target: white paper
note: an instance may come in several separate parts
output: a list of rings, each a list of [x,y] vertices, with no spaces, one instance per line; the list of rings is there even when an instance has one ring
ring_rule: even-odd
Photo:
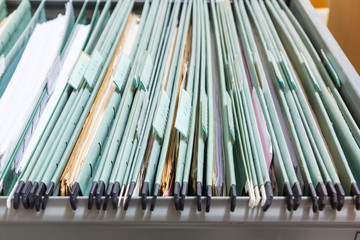
[[[11,156],[20,137],[24,131],[27,124],[42,94],[46,84],[46,76],[57,55],[60,50],[61,45],[66,32],[68,23],[64,15],[60,15],[53,20],[41,24],[37,24],[33,32],[17,67],[0,101],[0,116],[7,116],[0,119],[0,174]]]

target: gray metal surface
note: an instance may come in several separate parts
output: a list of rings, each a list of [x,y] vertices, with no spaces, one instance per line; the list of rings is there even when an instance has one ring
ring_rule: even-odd
[[[111,205],[106,211],[93,209],[89,210],[87,206],[87,198],[79,197],[78,208],[75,212],[70,206],[68,197],[54,197],[49,200],[46,210],[38,212],[33,209],[26,210],[21,207],[16,210],[12,208],[8,209],[4,207],[6,204],[6,197],[0,197],[0,221],[22,223],[51,222],[65,222],[96,223],[100,222],[105,223],[111,223],[119,225],[128,224],[137,224],[158,223],[162,225],[191,225],[195,224],[199,226],[239,224],[269,225],[280,224],[283,226],[313,226],[313,224],[331,227],[335,221],[337,226],[342,226],[353,227],[360,226],[360,211],[355,211],[354,202],[351,197],[347,197],[345,203],[344,208],[340,212],[331,208],[329,202],[323,211],[314,213],[311,208],[313,204],[309,198],[304,197],[298,210],[291,212],[287,211],[285,201],[283,197],[275,197],[271,206],[267,212],[263,212],[259,206],[251,210],[248,206],[248,197],[238,197],[235,212],[230,212],[230,198],[226,197],[213,197],[211,203],[211,209],[208,214],[204,211],[198,212],[196,208],[196,197],[190,197],[186,199],[184,212],[175,210],[173,197],[158,198],[155,210],[152,213],[149,208],[145,211],[141,209],[141,198],[133,198],[127,212],[121,208],[114,210]],[[203,207],[205,207],[205,197],[203,200]]]
[[[188,240],[192,239],[201,240],[237,240],[241,239],[252,240],[328,240],[354,240],[358,229],[354,228],[343,228],[339,227],[327,228],[319,226],[307,227],[257,226],[242,224],[223,226],[201,226],[193,225],[189,226],[157,225],[151,224],[135,226],[133,225],[124,225],[122,226],[100,222],[95,224],[77,224],[69,223],[60,225],[56,223],[30,224],[25,225],[17,224],[0,225],[0,238],[8,240],[15,239],[35,239],[68,240],[72,239],[77,240],[116,240],[131,239],[154,240],[163,240],[167,239],[176,240]]]
[[[336,239],[354,239],[360,228],[360,212],[354,209],[353,198],[347,197],[343,211],[332,210],[328,204],[322,212],[313,213],[311,209],[311,200],[307,198],[303,199],[301,205],[297,211],[290,212],[286,210],[286,205],[283,197],[276,197],[268,211],[264,212],[259,208],[249,209],[247,205],[248,199],[244,197],[238,198],[235,212],[229,212],[229,198],[213,198],[210,213],[203,212],[197,212],[195,198],[186,199],[184,212],[175,211],[173,198],[159,198],[154,212],[141,210],[140,198],[133,199],[128,210],[119,209],[115,210],[111,208],[105,211],[93,209],[87,210],[87,198],[79,198],[79,205],[76,211],[71,210],[68,197],[54,197],[49,202],[46,210],[37,213],[34,209],[26,210],[21,208],[17,210],[0,207],[0,239],[48,239],[83,239],[169,239],[173,240],[180,239],[218,239],[227,238],[244,239],[248,238],[255,239],[290,239],[294,240],[301,239],[325,239],[329,240]],[[5,206],[6,198],[0,197],[0,206]]]

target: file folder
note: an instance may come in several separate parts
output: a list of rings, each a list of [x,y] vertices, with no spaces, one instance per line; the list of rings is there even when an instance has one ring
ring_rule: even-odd
[[[354,153],[360,150],[350,131],[345,119],[343,118],[340,110],[337,106],[336,102],[327,89],[321,76],[314,62],[310,57],[309,51],[293,27],[288,24],[290,22],[286,17],[284,22],[280,21],[278,16],[279,8],[277,4],[266,3],[267,8],[278,29],[280,38],[284,41],[285,38],[290,44],[285,46],[296,69],[299,75],[307,81],[303,81],[304,89],[311,103],[327,143],[333,158],[335,164],[338,169],[343,169],[342,181],[344,189],[348,195],[351,191],[353,195],[358,196],[358,188],[355,180],[348,166],[352,166],[352,169],[356,169],[358,154]],[[285,24],[291,28],[286,29]],[[282,17],[287,15],[283,12]],[[295,36],[290,35],[291,32]],[[357,202],[357,207],[360,205]],[[345,141],[345,136],[347,136]]]
[[[3,131],[2,144],[2,168],[1,173],[4,174],[5,165],[13,169],[17,164],[17,153],[21,157],[22,151],[18,152],[19,148],[26,148],[28,139],[33,134],[29,130],[30,126],[34,128],[36,126],[38,117],[42,113],[42,109],[48,98],[46,95],[46,75],[50,68],[50,64],[54,61],[56,51],[59,51],[61,43],[66,36],[66,30],[69,25],[68,17],[70,13],[50,22],[48,24],[38,25],[30,40],[31,45],[27,47],[7,89],[1,99],[1,108],[4,114],[7,114],[8,118],[3,119],[2,126],[4,130],[10,124],[17,126],[13,130]],[[39,45],[45,49],[37,54],[33,54],[34,49],[39,49]],[[21,74],[28,74],[28,81],[22,79]],[[12,110],[6,107],[7,103],[17,107]],[[39,63],[42,67],[41,71],[34,72]],[[57,32],[47,32],[54,27],[58,28]],[[33,57],[31,65],[26,62]],[[18,98],[14,97],[14,92],[18,94]],[[33,91],[28,91],[30,85]],[[23,87],[19,91],[19,86]]]
[[[5,21],[2,25],[0,31],[0,41],[1,45],[0,50],[0,55],[7,56],[9,52],[19,37],[25,29],[31,18],[30,5],[30,1],[24,0],[26,1],[21,1],[17,9],[8,16]]]
[[[174,1],[146,0],[140,12],[134,6],[135,0],[121,0],[115,5],[109,0],[105,4],[84,2],[75,20],[72,2],[67,4],[65,14],[46,22],[43,0],[31,18],[29,1],[22,1],[14,12],[7,15],[6,7],[1,9],[2,17],[0,24],[0,89],[4,93],[0,101],[0,112],[6,117],[0,119],[0,188],[7,198],[7,207],[19,208],[21,203],[25,209],[44,210],[53,196],[68,196],[72,210],[77,210],[79,196],[86,197],[88,209],[107,210],[109,204],[115,209],[128,210],[133,198],[141,196],[141,209],[146,210],[151,197],[150,211],[155,211],[157,198],[171,198],[177,211],[186,211],[188,201],[196,201],[196,210],[210,212],[212,197],[228,199],[230,212],[235,210],[239,197],[248,197],[248,208],[266,211],[271,207],[274,196],[283,196],[288,211],[298,210],[303,194],[311,199],[313,212],[324,210],[327,204],[340,211],[345,203],[345,196],[353,195],[355,208],[359,208],[360,192],[358,185],[360,131],[354,113],[349,110],[340,93],[345,82],[333,64],[331,51],[315,47],[283,0],[260,0],[212,1],[200,0]],[[24,21],[19,21],[18,16],[24,16]],[[18,31],[11,26],[20,26]]]
[[[49,148],[53,147],[53,152],[55,147],[59,145],[53,146],[54,141],[60,141],[56,139],[57,135],[60,130],[60,126],[66,119],[67,115],[73,106],[76,97],[76,93],[72,93],[72,88],[68,85],[63,92],[60,98],[59,103],[55,108],[53,112],[52,116],[48,123],[36,148],[32,154],[29,162],[25,170],[20,177],[18,186],[14,194],[14,207],[17,208],[20,203],[20,197],[23,197],[22,201],[25,207],[29,207],[29,195],[31,188],[33,188],[32,197],[33,195],[32,202],[34,204],[37,187],[37,183],[33,186],[32,180],[38,173],[38,169],[39,171],[42,166],[42,161],[39,157],[45,158],[48,153],[51,149]],[[55,185],[53,181],[50,187],[46,189],[45,196],[49,196],[53,193]],[[61,175],[62,171],[62,168],[59,172],[59,169],[55,174]],[[98,34],[99,30],[91,32],[97,34]],[[99,21],[100,26],[104,21]],[[43,189],[44,185],[39,189]],[[35,168],[37,171],[33,171]],[[107,12],[105,10],[104,14]],[[94,40],[89,40],[90,42]],[[93,22],[94,24],[97,22]],[[29,178],[31,179],[29,182]]]
[[[46,2],[42,1],[31,19],[28,23],[26,27],[16,41],[12,47],[6,55],[2,55],[1,59],[1,65],[2,65],[0,73],[0,97],[2,96],[19,62],[24,50],[27,43],[37,23],[44,22],[46,19],[44,6]],[[28,1],[23,1],[25,2],[21,4],[26,7]]]
[[[5,0],[1,0],[0,3],[0,19],[1,23],[4,19],[6,19],[8,12],[7,14],[7,10],[6,1]]]

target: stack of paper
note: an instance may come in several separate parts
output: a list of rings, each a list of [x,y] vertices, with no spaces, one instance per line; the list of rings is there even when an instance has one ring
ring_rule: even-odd
[[[32,35],[21,59],[9,84],[9,85],[0,101],[0,111],[2,115],[7,117],[1,119],[0,172],[3,171],[19,141],[21,136],[27,131],[29,121],[31,122],[34,117],[46,94],[46,76],[56,56],[59,51],[65,35],[68,25],[67,17],[59,15],[56,19],[43,24],[38,24]]]

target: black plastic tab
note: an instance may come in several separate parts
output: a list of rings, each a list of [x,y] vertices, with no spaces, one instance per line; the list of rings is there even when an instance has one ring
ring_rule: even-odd
[[[301,200],[303,195],[300,184],[299,182],[296,182],[293,186],[292,190],[294,198],[293,205],[293,210],[297,210],[300,205]]]
[[[114,209],[117,209],[118,208],[118,204],[120,191],[121,189],[120,184],[119,182],[115,182],[113,188],[111,196],[112,198],[112,205]]]
[[[45,210],[49,197],[50,196],[52,195],[55,187],[55,184],[52,182],[50,182],[50,183],[46,190],[44,194],[44,197],[42,203],[42,210]]]
[[[97,183],[98,182],[94,181],[91,186],[89,193],[88,200],[88,209],[92,209],[93,201],[94,203],[94,198],[96,194]]]
[[[32,182],[31,181],[27,181],[23,189],[22,190],[21,194],[23,206],[26,209],[30,208],[29,207],[29,194],[31,190],[32,186]]]
[[[77,209],[77,205],[78,201],[77,198],[81,193],[81,191],[80,186],[78,182],[75,182],[75,183],[72,188],[70,192],[70,204],[73,210],[76,210]]]
[[[28,196],[29,206],[30,209],[33,209],[35,205],[35,194],[37,189],[39,185],[39,183],[38,182],[34,182],[34,183],[30,191]]]
[[[182,211],[184,210],[185,200],[187,194],[188,188],[188,184],[187,182],[183,182],[181,194],[180,203],[180,210]]]
[[[95,203],[97,209],[100,210],[102,205],[102,196],[104,195],[105,189],[105,183],[103,181],[99,181],[99,184],[98,182],[97,187],[95,193],[96,197],[94,198],[96,198]]]
[[[13,208],[16,209],[18,209],[20,205],[20,198],[23,187],[24,189],[25,183],[24,181],[21,181],[19,182],[14,194],[13,204]]]
[[[287,210],[290,211],[292,211],[294,208],[294,195],[289,182],[286,182],[284,185],[284,190],[283,192],[287,206]]]
[[[179,182],[175,182],[174,189],[174,200],[175,208],[177,211],[180,210],[180,184]]]
[[[35,207],[36,211],[40,211],[42,200],[42,198],[46,190],[46,186],[45,183],[41,182],[35,194]]]
[[[314,214],[318,209],[318,197],[316,193],[315,189],[312,183],[310,184],[309,185],[309,194],[312,200],[313,204],[313,209],[312,207]]]
[[[329,194],[330,199],[331,203],[331,207],[334,209],[336,209],[338,204],[338,198],[336,190],[334,184],[333,185],[332,181],[328,181],[326,186],[328,194]]]
[[[323,211],[326,205],[326,202],[328,198],[328,193],[325,184],[323,182],[319,182],[316,188],[316,191],[319,197],[318,202],[319,211]]]
[[[268,210],[272,203],[273,199],[274,196],[273,191],[271,184],[271,182],[269,181],[265,183],[265,188],[266,196],[267,198],[265,203],[263,207],[263,210],[264,212]]]
[[[286,198],[287,208],[288,211],[292,211],[294,208],[294,199],[293,192],[292,190],[289,182],[286,182],[284,185],[283,194]]]
[[[109,183],[107,190],[105,194],[105,196],[103,206],[103,210],[106,210],[108,205],[109,199],[110,199],[114,184],[113,183]]]
[[[341,183],[337,183],[336,185],[335,183],[335,188],[337,193],[338,201],[337,210],[340,211],[343,207],[345,203],[345,191]]]
[[[150,209],[150,211],[153,211],[155,207],[157,198],[159,191],[160,186],[159,184],[155,184],[153,198]]]
[[[210,210],[211,203],[212,191],[212,187],[213,186],[209,185],[207,187],[207,191],[206,206],[206,212],[209,212]]]
[[[200,213],[201,211],[201,202],[202,190],[202,186],[201,182],[197,182],[196,190],[197,200],[197,209]]]
[[[233,212],[234,212],[236,205],[236,200],[237,194],[236,189],[236,185],[233,184],[230,189],[230,211]]]
[[[147,206],[147,196],[149,188],[149,184],[148,182],[144,182],[143,185],[141,193],[142,198],[141,202],[142,206],[142,210],[146,210]]]
[[[132,196],[136,185],[136,182],[131,182],[131,183],[127,196],[125,197],[124,210],[127,210],[129,206],[131,199]]]
[[[355,202],[356,200],[355,205],[357,210],[360,210],[360,191],[358,185],[356,183],[352,183],[351,188],[351,194],[356,197]]]

